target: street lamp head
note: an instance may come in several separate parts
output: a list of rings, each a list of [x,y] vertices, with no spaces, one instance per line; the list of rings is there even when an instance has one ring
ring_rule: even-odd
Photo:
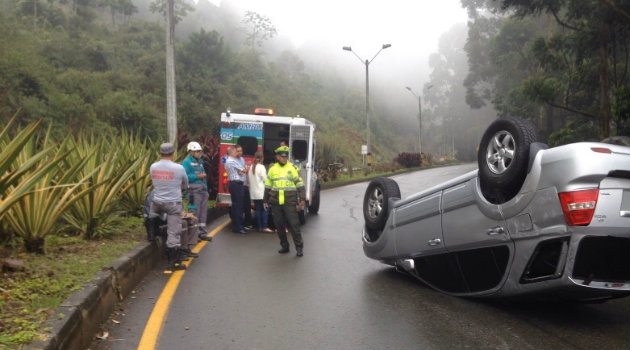
[[[391,44],[383,44],[382,47],[382,49],[385,49],[391,47]]]
[[[407,86],[406,85],[406,89],[413,95],[417,98],[420,99],[420,96],[419,96],[415,93],[411,87]]]
[[[352,50],[351,46],[344,46],[342,49],[346,51],[352,51]]]

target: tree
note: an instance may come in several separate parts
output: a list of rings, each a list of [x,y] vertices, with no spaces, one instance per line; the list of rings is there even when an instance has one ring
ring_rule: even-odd
[[[137,7],[133,4],[132,0],[100,0],[102,1],[101,5],[109,7],[110,11],[111,19],[113,27],[116,25],[116,16],[121,15],[125,18],[129,18],[130,16],[138,11]]]
[[[194,7],[184,0],[174,0],[174,10],[175,24],[179,23],[190,12],[194,11]],[[150,4],[150,11],[154,13],[159,13],[166,17],[168,9],[168,0],[153,0]]]
[[[177,134],[177,111],[175,73],[175,46],[174,42],[175,38],[175,25],[190,11],[195,10],[192,6],[186,3],[182,0],[154,0],[149,7],[152,12],[160,12],[165,16],[167,25],[166,32],[166,74],[167,126],[168,142],[174,142]]]
[[[423,140],[428,140],[427,146],[428,153],[457,155],[458,159],[467,161],[474,160],[476,156],[475,149],[482,134],[484,126],[493,118],[495,112],[487,107],[479,111],[471,111],[465,102],[466,90],[463,83],[469,69],[466,54],[464,47],[466,40],[466,27],[463,23],[454,26],[440,37],[438,44],[438,51],[429,57],[429,64],[431,68],[430,79],[423,88],[421,95],[426,103],[423,109]]]
[[[179,78],[178,91],[182,105],[180,109],[182,118],[180,122],[186,132],[195,136],[201,133],[217,132],[219,122],[218,118],[209,118],[209,116],[217,116],[228,106],[224,105],[229,99],[229,85],[232,74],[236,69],[229,50],[225,46],[222,38],[216,31],[208,32],[201,30],[200,32],[191,34],[188,41],[184,43],[178,53],[178,74]]]
[[[499,14],[500,30],[492,36],[476,37],[481,42],[490,43],[500,37],[508,27],[504,25],[509,21],[504,16],[512,16],[511,21],[529,21],[529,34],[524,37],[520,47],[525,48],[525,55],[512,61],[516,67],[520,64],[526,64],[529,73],[521,79],[520,88],[511,90],[510,94],[516,100],[503,100],[507,106],[524,99],[540,107],[546,118],[546,127],[549,134],[556,128],[566,126],[565,118],[595,121],[599,128],[599,137],[604,138],[610,134],[610,124],[619,125],[624,122],[623,117],[613,115],[614,103],[624,104],[624,94],[615,92],[627,85],[630,39],[630,2],[618,0],[505,0],[500,2],[472,0],[462,0],[463,5],[468,7],[470,13],[477,14],[472,29],[478,21],[483,24],[483,13]],[[474,93],[483,71],[471,64],[477,75],[471,74],[467,80],[470,102],[480,104]],[[496,92],[508,90],[498,88],[495,80],[490,83],[496,87]],[[555,120],[558,116],[554,111],[559,113],[561,121]]]
[[[264,41],[271,39],[277,34],[277,30],[269,18],[265,16],[252,11],[246,11],[243,22],[249,27],[245,29],[246,33],[246,44],[249,45],[255,52],[257,47],[261,47]]]

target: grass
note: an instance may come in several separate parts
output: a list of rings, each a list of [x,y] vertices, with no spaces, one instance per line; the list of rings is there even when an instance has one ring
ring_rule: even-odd
[[[141,218],[118,218],[118,231],[100,239],[91,241],[78,237],[51,236],[46,239],[45,248],[46,253],[42,255],[20,252],[7,254],[3,252],[2,256],[11,256],[24,262],[25,267],[24,271],[12,272],[3,272],[0,281],[0,349],[18,349],[35,338],[42,331],[41,327],[44,321],[75,291],[81,289],[83,284],[90,281],[94,274],[107,266],[147,238]]]

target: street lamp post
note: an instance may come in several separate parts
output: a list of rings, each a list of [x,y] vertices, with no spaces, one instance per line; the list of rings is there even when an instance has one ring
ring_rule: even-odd
[[[419,152],[421,155],[422,151],[422,134],[421,136],[422,130],[422,96],[417,94],[413,91],[411,87],[407,86],[406,89],[409,91],[417,98],[418,102],[418,109],[419,131]],[[433,85],[429,85],[429,86],[424,89],[427,90],[433,87]]]
[[[418,138],[419,144],[419,152],[421,155],[422,151],[422,134],[421,136],[422,130],[422,113],[421,96],[417,95],[412,89],[411,87],[407,86],[406,89],[416,97],[418,101],[418,110],[419,130],[419,140]]]
[[[359,60],[363,64],[365,64],[366,88],[366,117],[367,139],[367,154],[369,158],[371,150],[370,145],[370,126],[369,113],[370,109],[369,104],[369,65],[376,57],[381,51],[390,47],[391,47],[391,44],[383,44],[380,50],[373,56],[371,60],[366,60],[368,59],[363,60],[356,52],[354,52],[350,46],[344,46],[343,50],[352,52]]]

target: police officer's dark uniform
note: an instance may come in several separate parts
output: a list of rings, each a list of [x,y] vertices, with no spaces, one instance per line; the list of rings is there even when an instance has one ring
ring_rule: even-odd
[[[305,189],[304,184],[296,168],[292,164],[288,162],[288,156],[290,150],[288,146],[281,146],[276,149],[277,161],[269,170],[267,179],[265,181],[265,191],[263,201],[265,207],[271,206],[274,222],[277,227],[282,227],[285,220],[290,231],[296,248],[296,256],[303,257],[303,243],[296,206],[304,207]],[[280,240],[281,248],[278,253],[284,254],[289,252],[289,244],[285,230],[278,230],[278,235]]]

